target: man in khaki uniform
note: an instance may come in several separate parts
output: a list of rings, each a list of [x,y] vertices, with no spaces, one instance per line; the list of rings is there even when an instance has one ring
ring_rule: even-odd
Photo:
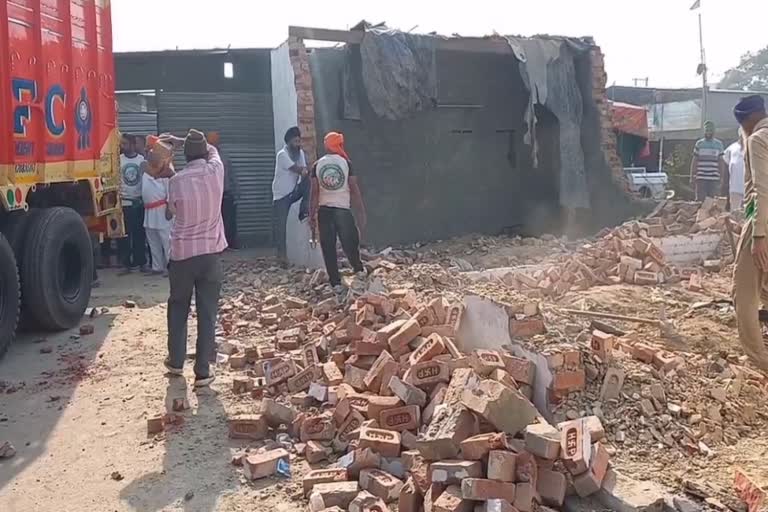
[[[741,233],[736,259],[733,292],[740,341],[746,354],[761,369],[768,372],[768,351],[764,345],[761,326],[758,314],[761,302],[768,303],[768,228],[768,118],[763,98],[759,96],[749,96],[741,100],[734,109],[735,116],[741,126],[746,142],[744,146],[745,156],[745,214],[746,220]]]

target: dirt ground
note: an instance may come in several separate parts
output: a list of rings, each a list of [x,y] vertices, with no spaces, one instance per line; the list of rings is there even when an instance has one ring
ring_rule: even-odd
[[[0,441],[11,441],[19,452],[13,459],[0,462],[0,512],[95,511],[292,511],[304,509],[299,476],[308,468],[304,462],[293,462],[293,479],[264,479],[250,484],[231,463],[232,455],[247,445],[227,439],[227,414],[253,411],[256,405],[251,399],[232,396],[231,371],[224,369],[212,389],[194,393],[191,388],[191,365],[187,365],[185,381],[166,379],[161,362],[166,354],[165,303],[168,284],[162,279],[139,276],[121,277],[110,271],[102,274],[102,286],[94,291],[92,305],[100,314],[82,321],[95,327],[95,333],[79,337],[77,329],[59,334],[22,334],[0,365]],[[666,287],[612,286],[568,295],[551,307],[610,307],[617,313],[655,317],[663,303],[668,317],[676,321],[679,336],[670,348],[684,353],[686,358],[705,358],[714,354],[742,355],[736,338],[732,310],[718,306],[691,310],[693,303],[727,296],[729,276],[725,273],[707,276],[707,292],[694,295],[680,286]],[[665,447],[615,446],[612,465],[640,479],[650,478],[676,488],[684,478],[711,486],[717,494],[728,494],[734,466],[742,466],[761,483],[768,481],[765,409],[761,406],[756,427],[733,444],[718,446],[712,456],[690,456]],[[287,277],[271,273],[244,252],[234,257],[239,284],[252,282],[258,296],[268,293],[271,286],[287,282]],[[182,425],[154,439],[146,435],[146,418],[165,412],[167,402],[186,395],[192,406]],[[125,308],[126,300],[136,301],[136,308]],[[640,336],[658,336],[640,328]],[[194,339],[194,322],[190,323],[190,340]],[[430,286],[441,281],[430,277]]]

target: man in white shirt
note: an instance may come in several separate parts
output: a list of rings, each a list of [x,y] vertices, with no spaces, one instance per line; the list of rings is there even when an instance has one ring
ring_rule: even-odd
[[[744,172],[744,156],[743,139],[740,131],[739,139],[728,147],[724,153],[724,159],[727,166],[729,177],[729,202],[731,211],[740,210],[743,206],[745,185]]]
[[[151,274],[166,275],[170,256],[170,245],[171,223],[168,217],[168,178],[155,178],[148,173],[142,173],[142,194],[144,209],[144,226],[150,250],[152,265]]]
[[[124,268],[124,273],[128,273],[137,268],[145,271],[146,265],[146,238],[144,228],[144,210],[142,202],[142,165],[146,158],[136,151],[135,135],[123,134],[120,145],[121,152],[120,157],[121,172],[120,193],[123,210],[126,232],[126,237],[118,239],[118,250],[121,262]]]
[[[299,220],[303,220],[308,216],[309,184],[306,156],[301,147],[301,135],[298,127],[291,127],[284,136],[285,146],[277,154],[275,172],[272,185],[273,197],[273,238],[277,248],[277,257],[283,267],[287,266],[286,232],[286,226],[291,206],[297,201],[302,200],[299,215]]]

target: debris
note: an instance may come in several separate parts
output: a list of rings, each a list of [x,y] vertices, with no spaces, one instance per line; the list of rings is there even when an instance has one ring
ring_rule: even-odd
[[[14,457],[17,453],[13,445],[8,441],[4,441],[0,446],[0,459],[9,459]]]

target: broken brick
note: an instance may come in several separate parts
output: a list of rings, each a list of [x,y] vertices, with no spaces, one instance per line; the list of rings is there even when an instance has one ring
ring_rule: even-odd
[[[547,333],[543,318],[536,317],[532,317],[518,320],[514,318],[509,318],[509,330],[510,336],[514,338],[519,337],[524,338]]]
[[[615,336],[603,332],[599,330],[594,330],[592,334],[591,343],[591,347],[594,353],[604,362],[608,361],[610,358],[614,349],[615,343]]]
[[[555,460],[558,456],[560,452],[560,432],[554,427],[546,423],[541,422],[528,425],[525,429],[524,435],[526,450],[539,457],[549,460]]]
[[[316,441],[311,440],[306,443],[305,452],[305,456],[307,460],[310,464],[315,464],[327,458],[328,452],[326,448]]]
[[[461,397],[462,403],[469,409],[483,417],[498,429],[514,436],[528,425],[536,420],[538,412],[531,402],[515,389],[511,389],[497,382],[489,380],[484,380],[474,387],[469,389],[465,389]]]
[[[357,481],[346,481],[344,482],[339,482],[323,483],[315,485],[310,495],[310,507],[314,510],[321,510],[325,508],[335,507],[339,507],[344,510],[348,510],[350,504],[356,497],[359,491],[359,486]]]
[[[262,400],[260,411],[269,425],[276,428],[283,424],[290,425],[293,421],[295,417],[295,411],[289,407],[279,403],[269,397]]]
[[[466,478],[461,482],[462,496],[463,498],[476,501],[486,501],[490,499],[502,499],[512,503],[515,498],[516,485],[513,483],[487,479],[477,478]]]
[[[591,458],[589,470],[577,476],[573,480],[573,485],[579,496],[584,497],[591,495],[600,490],[603,480],[608,469],[609,461],[609,455],[604,446],[600,443],[594,443],[591,448]]]
[[[554,373],[551,388],[554,392],[559,394],[582,390],[586,387],[586,375],[585,370],[581,369],[576,370],[561,370]]]
[[[535,376],[535,366],[533,362],[526,359],[505,354],[501,355],[504,360],[507,372],[511,375],[515,382],[525,384],[531,386],[534,384]]]
[[[416,486],[412,477],[407,480],[400,493],[398,501],[398,512],[419,512],[421,508],[423,501],[421,494]]]
[[[163,415],[150,418],[148,418],[147,423],[147,434],[150,436],[157,434],[164,431],[164,426]]]
[[[483,476],[483,466],[481,461],[471,461],[446,459],[434,462],[430,465],[431,481],[437,483],[448,485],[459,485],[464,478],[478,478]]]
[[[390,378],[397,373],[398,365],[388,351],[382,351],[376,359],[364,378],[364,383],[367,389],[378,392],[381,386],[382,380],[388,373]]]
[[[742,468],[736,466],[735,470],[733,487],[737,495],[747,506],[748,512],[757,512],[761,511],[766,500],[766,494],[745,472]]]
[[[514,482],[516,478],[516,471],[518,455],[513,452],[502,450],[491,450],[488,455],[487,476],[489,479],[507,482]]]
[[[366,415],[368,419],[377,421],[378,422],[383,412],[393,409],[401,407],[403,404],[397,396],[387,396],[371,395],[367,397],[368,403]]]
[[[493,450],[500,450],[505,448],[504,434],[498,433],[485,433],[470,437],[464,440],[460,443],[461,451],[461,458],[468,460],[481,460]]]
[[[359,480],[360,487],[388,503],[396,501],[403,486],[403,482],[392,475],[379,469],[364,469],[360,471]]]
[[[538,494],[534,485],[530,483],[517,483],[516,488],[515,499],[512,505],[520,512],[533,512],[539,500]]]
[[[458,486],[448,486],[434,502],[432,508],[431,507],[432,512],[472,512],[475,504],[471,501],[463,498],[461,488]],[[427,503],[425,498],[425,512],[427,509]]]
[[[422,390],[411,384],[403,381],[398,376],[392,376],[389,382],[389,388],[395,396],[399,398],[407,405],[413,405],[422,406],[426,405],[426,393]]]
[[[539,469],[538,474],[537,491],[544,504],[557,507],[562,507],[565,499],[567,484],[567,480],[564,474],[556,471],[545,469]]]
[[[427,460],[438,460],[455,458],[459,451],[459,443],[475,433],[475,419],[469,411],[460,406],[446,406],[436,411],[429,425],[419,438],[418,447],[423,456]]]
[[[322,365],[323,374],[328,385],[332,386],[341,384],[344,380],[344,377],[337,365],[333,362],[328,362]]]

